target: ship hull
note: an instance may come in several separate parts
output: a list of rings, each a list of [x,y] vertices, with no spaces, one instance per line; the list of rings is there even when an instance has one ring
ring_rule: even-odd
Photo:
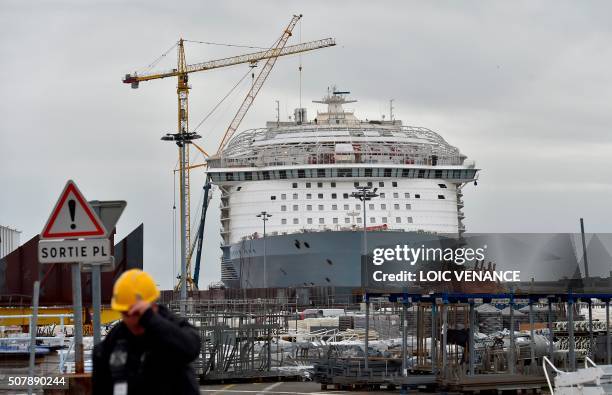
[[[361,255],[363,231],[329,231],[273,236],[268,236],[265,240],[265,265],[264,261],[264,238],[246,240],[229,246],[225,251],[223,262],[224,283],[230,287],[247,288],[313,286],[362,287]],[[369,256],[375,248],[393,248],[397,245],[412,245],[431,240],[432,236],[424,233],[392,231],[370,231],[366,233]]]

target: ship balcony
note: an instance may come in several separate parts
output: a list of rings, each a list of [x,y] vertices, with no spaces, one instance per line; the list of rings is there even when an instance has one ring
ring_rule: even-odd
[[[401,165],[444,166],[459,166],[463,165],[465,157],[460,155],[444,156],[438,156],[429,154],[419,155],[407,154],[401,153],[399,149],[397,152],[381,152],[355,153],[350,155],[340,154],[336,152],[318,153],[305,152],[302,156],[292,156],[288,157],[281,152],[264,152],[257,158],[230,157],[208,160],[209,168],[223,168],[246,167],[250,168],[267,167],[274,167],[303,165],[332,164],[378,164]]]

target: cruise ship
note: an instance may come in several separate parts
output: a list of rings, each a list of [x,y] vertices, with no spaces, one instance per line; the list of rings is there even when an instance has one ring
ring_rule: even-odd
[[[423,235],[441,234],[459,237],[465,231],[462,192],[464,186],[477,180],[478,170],[473,162],[438,134],[426,128],[406,126],[396,119],[376,120],[361,119],[345,105],[357,101],[349,99],[350,92],[339,92],[333,87],[322,100],[312,101],[327,108],[310,118],[305,108],[296,109],[292,120],[267,122],[266,127],[244,131],[234,137],[220,154],[209,161],[208,177],[221,190],[222,280],[227,287],[242,288],[319,286],[360,287],[364,203],[352,196],[358,187],[368,186],[379,195],[366,203],[366,229],[368,250],[418,241]]]

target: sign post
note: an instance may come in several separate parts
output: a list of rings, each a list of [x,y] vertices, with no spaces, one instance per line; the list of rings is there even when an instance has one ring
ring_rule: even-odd
[[[92,281],[92,291],[93,329],[94,345],[99,343],[101,339],[101,272],[103,263],[95,263],[91,265]],[[89,201],[90,204],[101,219],[108,233],[106,236],[110,237],[114,229],[116,224],[127,204],[125,201]],[[114,259],[110,260],[110,269],[112,270],[114,266]]]
[[[81,268],[82,262],[94,262],[105,261],[111,258],[110,243],[107,237],[107,230],[92,208],[73,181],[69,180],[59,198],[42,232],[38,248],[39,262],[44,263],[51,263],[55,262],[71,264],[74,323],[75,373],[84,373],[83,346]],[[62,238],[64,241],[54,241]]]

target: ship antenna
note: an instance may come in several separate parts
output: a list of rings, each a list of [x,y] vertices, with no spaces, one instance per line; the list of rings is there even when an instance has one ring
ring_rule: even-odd
[[[302,55],[300,52],[299,57],[299,104],[299,108],[302,108]],[[302,42],[302,21],[300,18],[299,27],[299,39],[300,45]]]
[[[280,121],[280,113],[279,104],[279,100],[275,100],[276,104],[276,115],[277,127],[279,127]]]

